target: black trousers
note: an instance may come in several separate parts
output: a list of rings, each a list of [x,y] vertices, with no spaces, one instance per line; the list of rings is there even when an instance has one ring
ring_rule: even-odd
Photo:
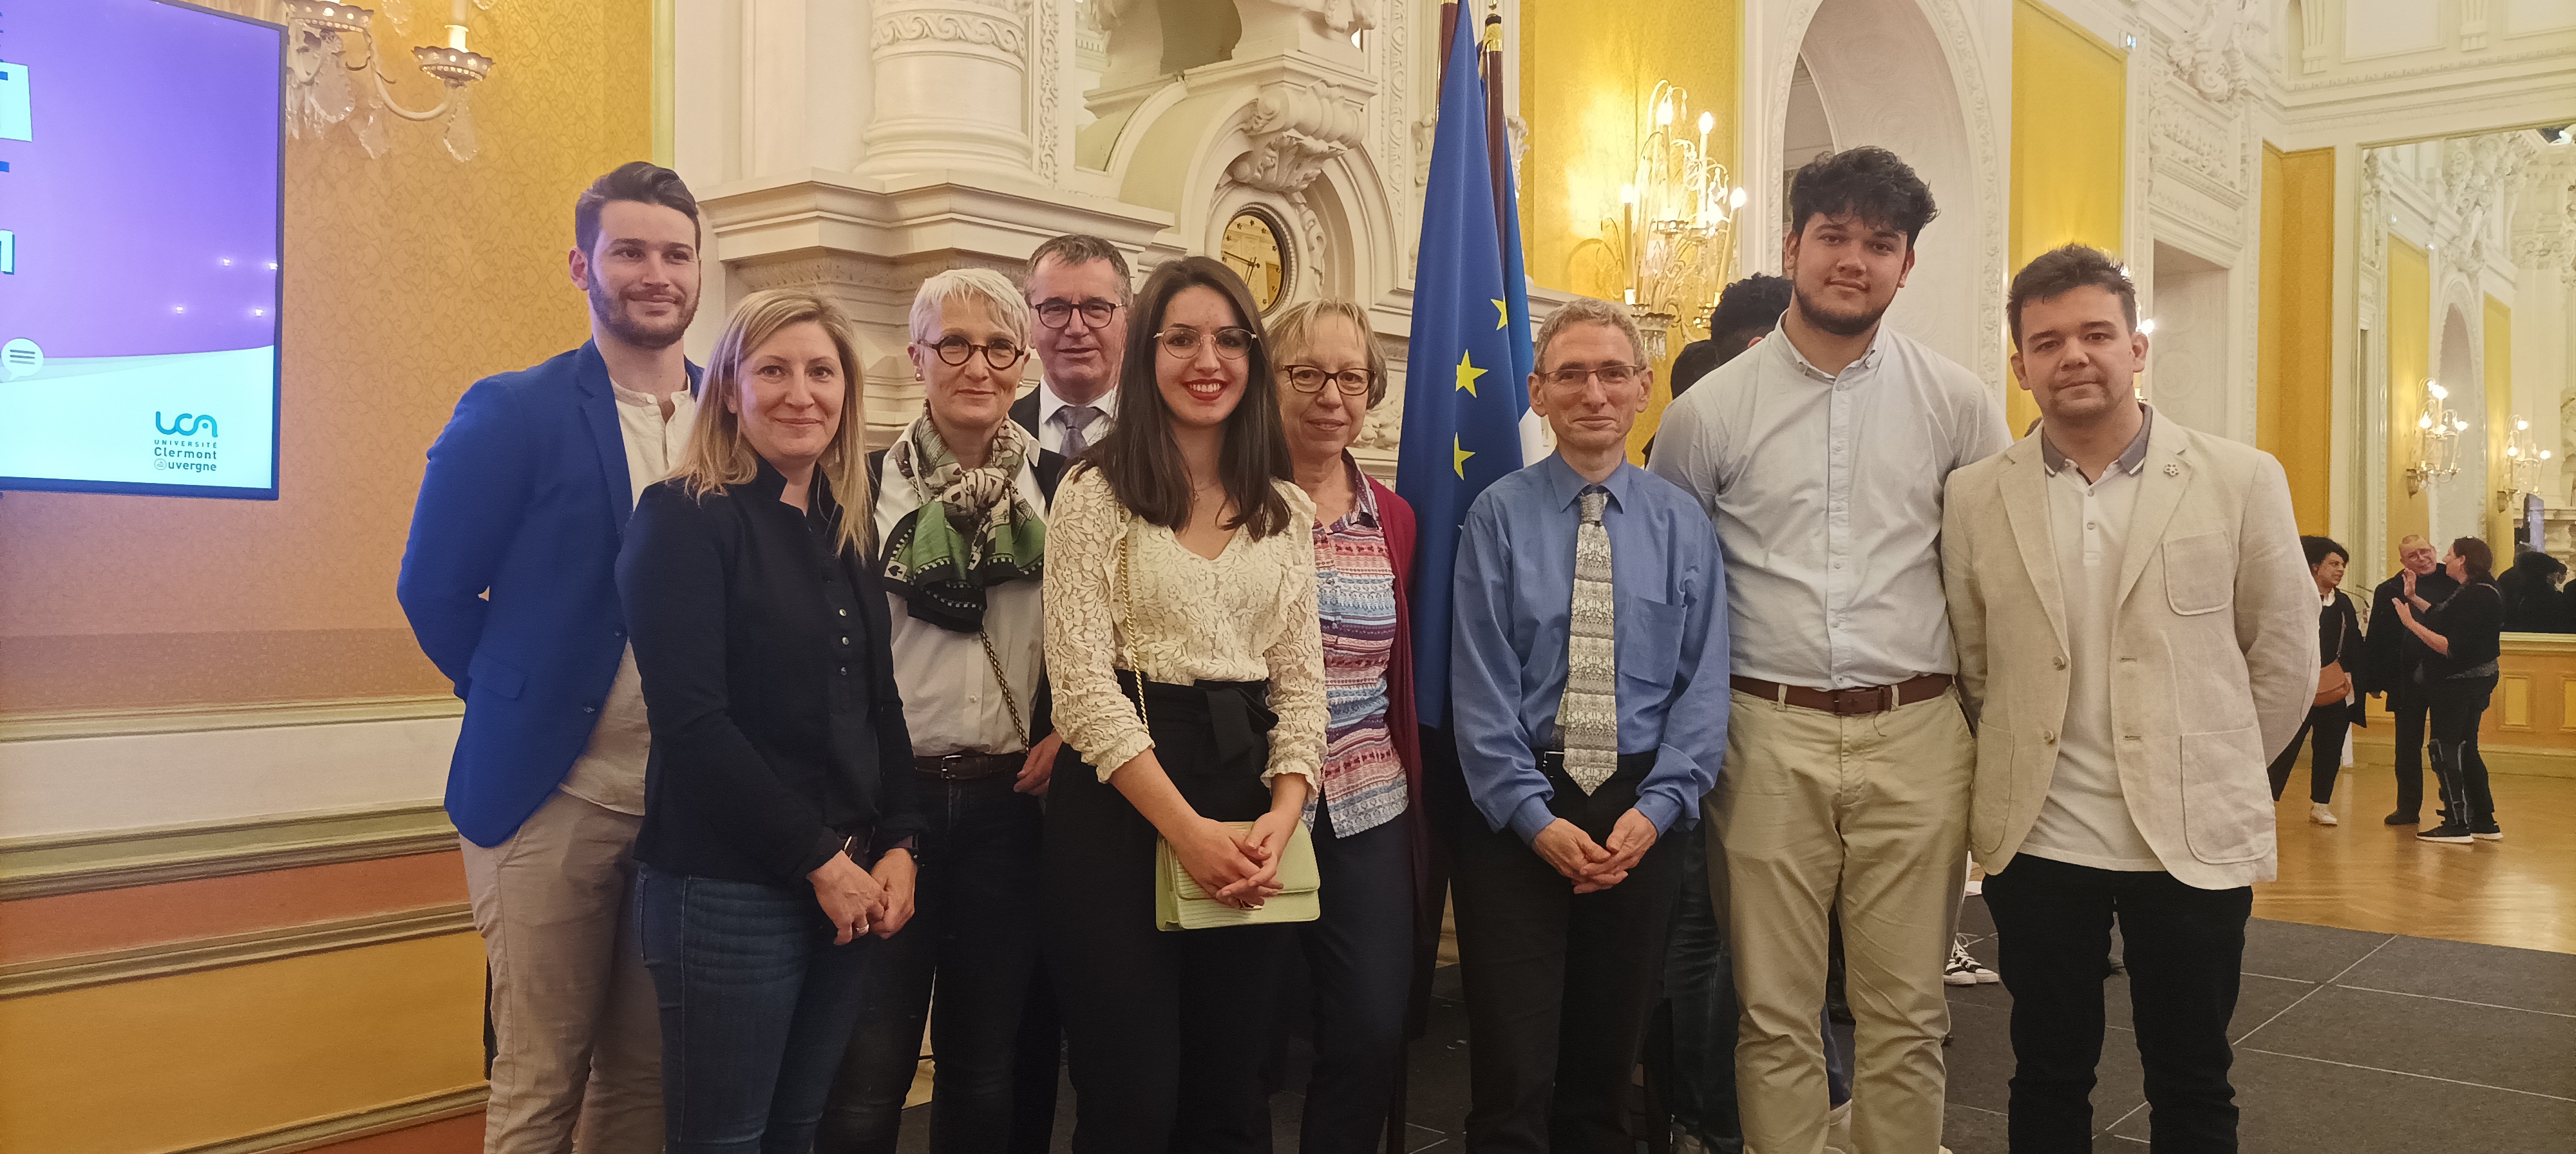
[[[2314,804],[2327,804],[2331,802],[2350,722],[2350,705],[2338,700],[2328,705],[2312,707],[2297,734],[2268,768],[2272,797],[2276,802],[2284,791],[2303,741],[2313,737],[2310,796]]]
[[[2465,813],[2454,803],[2451,820],[2484,828],[2495,821],[2488,769],[2477,748],[2478,728],[2499,678],[2492,674],[2484,677],[2439,680],[2424,687],[2430,706],[2430,724],[2437,774],[2457,774],[2457,781],[2443,783],[2467,803]]]
[[[1013,791],[1014,775],[1000,774],[970,781],[944,782],[924,776],[916,784],[929,795],[932,827],[923,837],[924,860],[917,880],[915,917],[901,932],[874,947],[868,959],[860,1016],[816,1137],[819,1154],[891,1154],[896,1148],[903,1104],[916,1073],[921,1040],[936,986],[939,1014],[930,1020],[936,1072],[928,1148],[938,1154],[1044,1154],[1055,1102],[1055,1054],[1050,997],[1041,1008],[1042,1031],[1024,1030],[1027,1006],[1039,967],[1038,886],[1043,807],[1038,798]],[[1042,1054],[1042,1080],[1020,1051],[1025,1037]],[[1036,1132],[1034,1146],[1014,1140],[1023,1129]],[[1032,1067],[1027,1086],[1018,1084],[1023,1065]]]
[[[1294,924],[1167,932],[1156,930],[1153,875],[1158,834],[1149,822],[1068,744],[1054,769],[1046,816],[1044,874],[1046,957],[1064,1024],[1077,1112],[1072,1148],[1080,1154],[1245,1154],[1258,1148],[1267,1112],[1261,1066],[1271,1051],[1280,984],[1299,947]],[[1266,723],[1247,734],[1244,719],[1262,713],[1246,702],[1260,687],[1213,688],[1152,684],[1147,706],[1157,759],[1198,814],[1221,821],[1251,820],[1268,808],[1269,791],[1258,779],[1267,762]]]
[[[2088,1154],[2094,1149],[2091,1095],[2105,1034],[2104,994],[2111,926],[2119,922],[2150,1115],[2152,1149],[2160,1154],[2223,1154],[2237,1150],[2238,1111],[2228,1076],[2233,1057],[2227,1029],[2238,997],[2251,887],[2203,891],[2163,873],[2109,871],[2020,854],[1984,882],[1983,894],[1998,930],[1999,973],[2012,998],[2011,1034],[2016,1064],[2010,1084],[2008,1133],[2012,1154]]]
[[[1404,1045],[1412,977],[1414,917],[1412,847],[1408,823],[1402,816],[1346,837],[1334,831],[1326,807],[1316,807],[1313,836],[1324,898],[1321,918],[1297,927],[1311,976],[1314,1004],[1313,1067],[1307,1088],[1298,1150],[1303,1154],[1377,1154]]]
[[[2396,813],[2417,816],[2421,811],[2429,700],[2421,687],[2408,684],[2390,689],[2386,700],[2394,716],[2394,771],[2397,790]]]
[[[1470,1027],[1471,1106],[1465,1123],[1469,1154],[1632,1154],[1637,1138],[1626,1132],[1632,1076],[1657,992],[1678,877],[1680,830],[1667,831],[1620,885],[1584,896],[1511,830],[1496,832],[1470,824],[1458,831],[1452,887]],[[1623,755],[1619,771],[1588,797],[1561,773],[1551,771],[1551,810],[1604,843],[1619,816],[1630,808],[1654,755]]]

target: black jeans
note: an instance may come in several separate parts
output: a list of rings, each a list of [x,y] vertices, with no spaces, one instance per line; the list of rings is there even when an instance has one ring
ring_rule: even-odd
[[[1054,1071],[1049,1061],[1041,1094],[1014,1085],[1025,999],[1037,969],[1042,802],[1013,790],[1014,775],[1000,774],[970,781],[944,782],[924,774],[915,778],[932,817],[917,883],[915,915],[902,931],[875,947],[868,960],[863,1004],[816,1138],[820,1154],[893,1154],[905,1098],[912,1084],[935,985],[939,1001],[931,1041],[936,1060],[929,1149],[939,1154],[1002,1154],[1011,1149],[1019,1097],[1039,1097],[1052,1122]]]
[[[2075,865],[2022,853],[1984,881],[1983,894],[1998,930],[1999,973],[2012,999],[2011,1033],[2016,1066],[2010,1082],[2009,1141],[2013,1154],[2088,1154],[2094,1149],[2091,1095],[2105,1034],[2104,993],[2112,923],[2119,922],[2150,1115],[2152,1149],[2163,1154],[2225,1154],[2236,1150],[2238,1111],[2228,1076],[2233,1054],[2227,1031],[2238,995],[2252,889],[2197,890],[2162,872],[2120,872]]]
[[[636,898],[646,964],[658,993],[664,1060],[663,1080],[667,1154],[806,1154],[861,999],[865,959],[882,942],[866,937],[835,946],[836,932],[810,889],[675,875],[646,866],[640,871]]]
[[[2272,796],[2276,802],[2284,791],[2303,741],[2313,736],[2310,796],[2314,804],[2327,804],[2331,802],[2350,722],[2350,706],[2341,700],[2328,705],[2312,707],[2300,729],[2285,749],[2273,761],[2268,769]],[[2418,787],[2420,793],[2420,769]]]
[[[2430,706],[2430,726],[2437,775],[2447,772],[2458,775],[2457,783],[2443,783],[2467,802],[2466,813],[2454,805],[2451,820],[2484,828],[2495,819],[2488,770],[2478,751],[2477,736],[2482,716],[2499,679],[2492,674],[2483,677],[2436,680],[2424,686]]]
[[[1632,1078],[1661,975],[1681,856],[1674,839],[1692,836],[1690,829],[1669,829],[1618,886],[1583,896],[1514,832],[1483,829],[1470,821],[1458,832],[1453,892],[1470,1029],[1471,1105],[1466,1121],[1466,1149],[1475,1154],[1633,1154],[1636,1138],[1626,1131]],[[1652,754],[1622,756],[1620,770],[1587,797],[1559,772],[1551,771],[1551,810],[1604,842],[1651,765]]]
[[[2423,770],[2429,700],[2421,687],[2408,684],[2391,689],[2387,694],[2387,703],[2394,717],[2394,770],[2397,792],[2396,813],[2412,816],[2421,813]]]
[[[1375,1154],[1381,1144],[1398,1062],[1402,1059],[1411,990],[1414,911],[1411,839],[1403,815],[1350,836],[1337,836],[1324,806],[1316,807],[1313,837],[1323,894],[1322,917],[1298,927],[1311,975],[1314,1001],[1314,1065],[1306,1093],[1299,1148],[1302,1154]]]
[[[1298,945],[1296,925],[1274,924],[1169,932],[1156,930],[1154,876],[1158,832],[1122,794],[1067,744],[1053,772],[1043,848],[1046,958],[1063,1018],[1078,1112],[1072,1148],[1080,1154],[1248,1154],[1268,1141],[1260,1122],[1268,1116],[1262,1066],[1271,1053],[1279,990]],[[1258,779],[1267,761],[1267,736],[1242,734],[1243,704],[1220,697],[1246,690],[1155,684],[1147,688],[1156,759],[1197,814],[1220,821],[1251,821],[1268,807],[1269,790]],[[1231,713],[1233,734],[1228,735],[1218,710]]]

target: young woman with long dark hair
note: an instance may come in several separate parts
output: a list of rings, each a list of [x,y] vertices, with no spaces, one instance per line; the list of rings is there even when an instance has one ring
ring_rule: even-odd
[[[1292,924],[1258,924],[1159,932],[1155,892],[1158,837],[1207,896],[1241,910],[1257,910],[1271,896],[1318,775],[1328,714],[1312,540],[1314,504],[1293,481],[1261,318],[1242,282],[1220,262],[1196,256],[1162,265],[1135,298],[1114,428],[1065,479],[1051,511],[1044,589],[1047,657],[1056,724],[1066,743],[1052,778],[1044,852],[1050,967],[1062,1005],[1079,1108],[1073,1147],[1088,1154],[1255,1150],[1265,1114],[1261,1067],[1271,1050],[1277,984],[1299,947]]]

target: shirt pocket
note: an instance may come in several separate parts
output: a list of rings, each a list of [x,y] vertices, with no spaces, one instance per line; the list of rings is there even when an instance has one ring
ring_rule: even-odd
[[[2162,547],[2165,586],[2171,611],[2177,615],[2190,616],[2215,612],[2228,607],[2232,599],[2232,579],[2235,569],[2233,551],[2226,533],[2208,532],[2167,540]]]
[[[1682,642],[1686,615],[1684,607],[1623,593],[1615,598],[1616,616],[1614,645],[1620,683],[1631,683],[1649,691],[1660,692],[1671,686],[1678,664],[1678,652]]]

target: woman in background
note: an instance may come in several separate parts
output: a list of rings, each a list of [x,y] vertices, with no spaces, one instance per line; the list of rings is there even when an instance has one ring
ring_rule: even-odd
[[[1426,982],[1440,911],[1425,885],[1430,872],[1413,686],[1408,592],[1415,536],[1414,514],[1402,497],[1363,473],[1348,450],[1388,387],[1384,357],[1358,304],[1320,299],[1290,306],[1268,326],[1280,385],[1278,399],[1294,478],[1315,505],[1313,544],[1329,712],[1320,788],[1310,819],[1322,887],[1322,917],[1298,927],[1315,990],[1314,1058],[1298,1148],[1306,1154],[1371,1154],[1378,1149],[1413,1016],[1409,1011],[1417,976]]]
[[[1051,512],[1045,577],[1046,659],[1064,748],[1051,781],[1045,838],[1048,962],[1063,1010],[1078,1108],[1073,1147],[1084,1154],[1250,1151],[1267,1145],[1261,1065],[1269,1053],[1280,979],[1298,943],[1293,925],[1263,923],[1162,933],[1156,928],[1155,871],[1158,835],[1210,898],[1249,910],[1279,892],[1278,871],[1317,779],[1328,709],[1316,601],[1311,500],[1292,482],[1260,317],[1239,278],[1218,261],[1195,256],[1162,265],[1136,296],[1113,429],[1065,479]]]
[[[2320,599],[2320,661],[2319,700],[2287,747],[2274,759],[2269,768],[2272,796],[2276,802],[2286,787],[2303,740],[2313,738],[2311,773],[2311,822],[2327,826],[2339,824],[2330,807],[2348,729],[2360,714],[2351,671],[2362,658],[2363,635],[2352,599],[2338,589],[2348,563],[2348,552],[2333,540],[2319,536],[2300,537]]]
[[[630,520],[616,571],[652,729],[637,900],[645,960],[660,999],[668,1154],[807,1150],[859,1008],[864,942],[893,935],[911,915],[915,836],[921,825],[907,729],[891,668],[887,598],[861,547],[869,493],[857,356],[838,308],[814,294],[769,290],[746,297],[717,341],[691,438],[672,478],[647,489]]]
[[[2497,682],[2504,604],[2491,572],[2492,554],[2483,540],[2464,536],[2454,541],[2442,565],[2460,586],[2438,606],[2410,594],[2395,602],[2398,619],[2432,651],[2420,669],[2430,706],[2429,751],[2447,811],[2442,825],[2418,833],[2419,840],[2454,844],[2503,839],[2494,814],[2487,769],[2475,747],[2480,720]]]

